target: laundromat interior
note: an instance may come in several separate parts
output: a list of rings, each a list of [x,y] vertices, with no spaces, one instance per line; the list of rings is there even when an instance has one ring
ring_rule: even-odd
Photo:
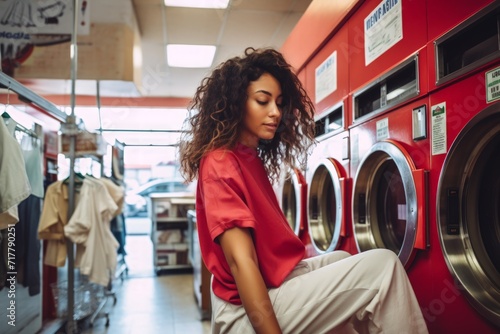
[[[393,250],[405,268],[430,333],[500,333],[500,0],[184,0],[0,0],[0,106],[3,110],[0,137],[0,205],[0,333],[211,333],[210,275],[201,257],[196,220],[196,181],[186,184],[180,172],[178,144],[191,111],[187,109],[203,78],[227,58],[242,56],[246,47],[278,49],[300,79],[315,108],[315,142],[304,165],[285,170],[273,186],[278,202],[292,229],[305,246],[307,258],[339,250],[355,254],[378,248]],[[113,200],[114,213],[103,226],[109,239],[79,239],[66,234],[64,227],[73,216],[89,214],[79,201],[78,184],[88,177],[100,179]],[[109,276],[96,278],[82,263],[82,252],[91,248],[108,255]],[[30,194],[13,205],[7,205],[13,184],[18,184],[23,170],[29,173]]]

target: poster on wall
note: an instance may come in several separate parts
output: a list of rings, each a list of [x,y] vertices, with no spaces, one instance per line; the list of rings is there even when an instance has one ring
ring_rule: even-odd
[[[0,52],[2,63],[2,70],[7,73],[27,59],[33,50],[33,46],[46,46],[70,41],[73,30],[74,1],[70,0],[0,0]],[[77,20],[78,34],[87,36],[90,32],[90,21],[89,0],[78,1],[79,6]]]
[[[0,27],[2,36],[4,39],[8,33],[12,34],[23,35],[24,39],[41,34],[71,34],[73,30],[73,17],[74,13],[73,9],[74,1],[70,0],[0,0]],[[87,35],[90,33],[89,24],[90,15],[89,6],[90,1],[87,0],[78,2],[79,7],[78,12],[78,34]]]
[[[315,73],[315,102],[318,103],[337,89],[337,51],[334,51],[325,61],[316,68]]]
[[[401,0],[383,0],[364,20],[365,54],[365,64],[366,66],[375,60],[403,38],[402,9]]]

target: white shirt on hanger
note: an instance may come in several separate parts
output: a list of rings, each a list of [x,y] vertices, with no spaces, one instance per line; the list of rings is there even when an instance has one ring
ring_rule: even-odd
[[[25,164],[21,149],[19,144],[5,123],[5,119],[0,120],[0,213],[4,213],[0,218],[0,229],[7,228],[8,224],[17,223],[18,219],[17,214],[17,205],[30,195],[31,189],[28,178],[26,173]],[[7,121],[15,128],[15,121],[8,117]]]
[[[67,237],[75,243],[83,245],[84,249],[75,264],[80,267],[81,274],[88,276],[89,281],[103,286],[107,286],[114,274],[117,263],[117,251],[119,244],[110,229],[110,222],[114,213],[118,208],[106,189],[102,182],[91,177],[86,177],[80,190],[80,198],[73,214],[68,223],[64,228],[64,232]]]

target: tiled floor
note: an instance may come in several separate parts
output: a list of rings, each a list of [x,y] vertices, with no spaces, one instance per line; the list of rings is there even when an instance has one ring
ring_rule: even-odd
[[[109,313],[109,324],[107,328],[105,318],[100,318],[95,321],[92,328],[87,328],[82,331],[83,334],[101,334],[106,333],[133,334],[137,333],[144,334],[154,333],[183,334],[202,334],[210,332],[210,322],[201,320],[194,296],[192,274],[165,274],[158,276],[154,273],[152,262],[152,244],[148,235],[128,235],[126,241],[126,249],[128,253],[126,259],[129,270],[128,277],[121,282],[119,280],[114,283],[114,288],[117,298],[117,303],[112,307],[112,297],[105,308]]]

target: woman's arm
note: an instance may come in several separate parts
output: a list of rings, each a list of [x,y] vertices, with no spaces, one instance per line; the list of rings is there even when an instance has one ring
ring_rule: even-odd
[[[268,292],[261,274],[250,230],[235,227],[225,231],[219,237],[219,241],[236,283],[238,291],[247,315],[256,333],[263,333],[267,334],[276,333],[281,333]]]

